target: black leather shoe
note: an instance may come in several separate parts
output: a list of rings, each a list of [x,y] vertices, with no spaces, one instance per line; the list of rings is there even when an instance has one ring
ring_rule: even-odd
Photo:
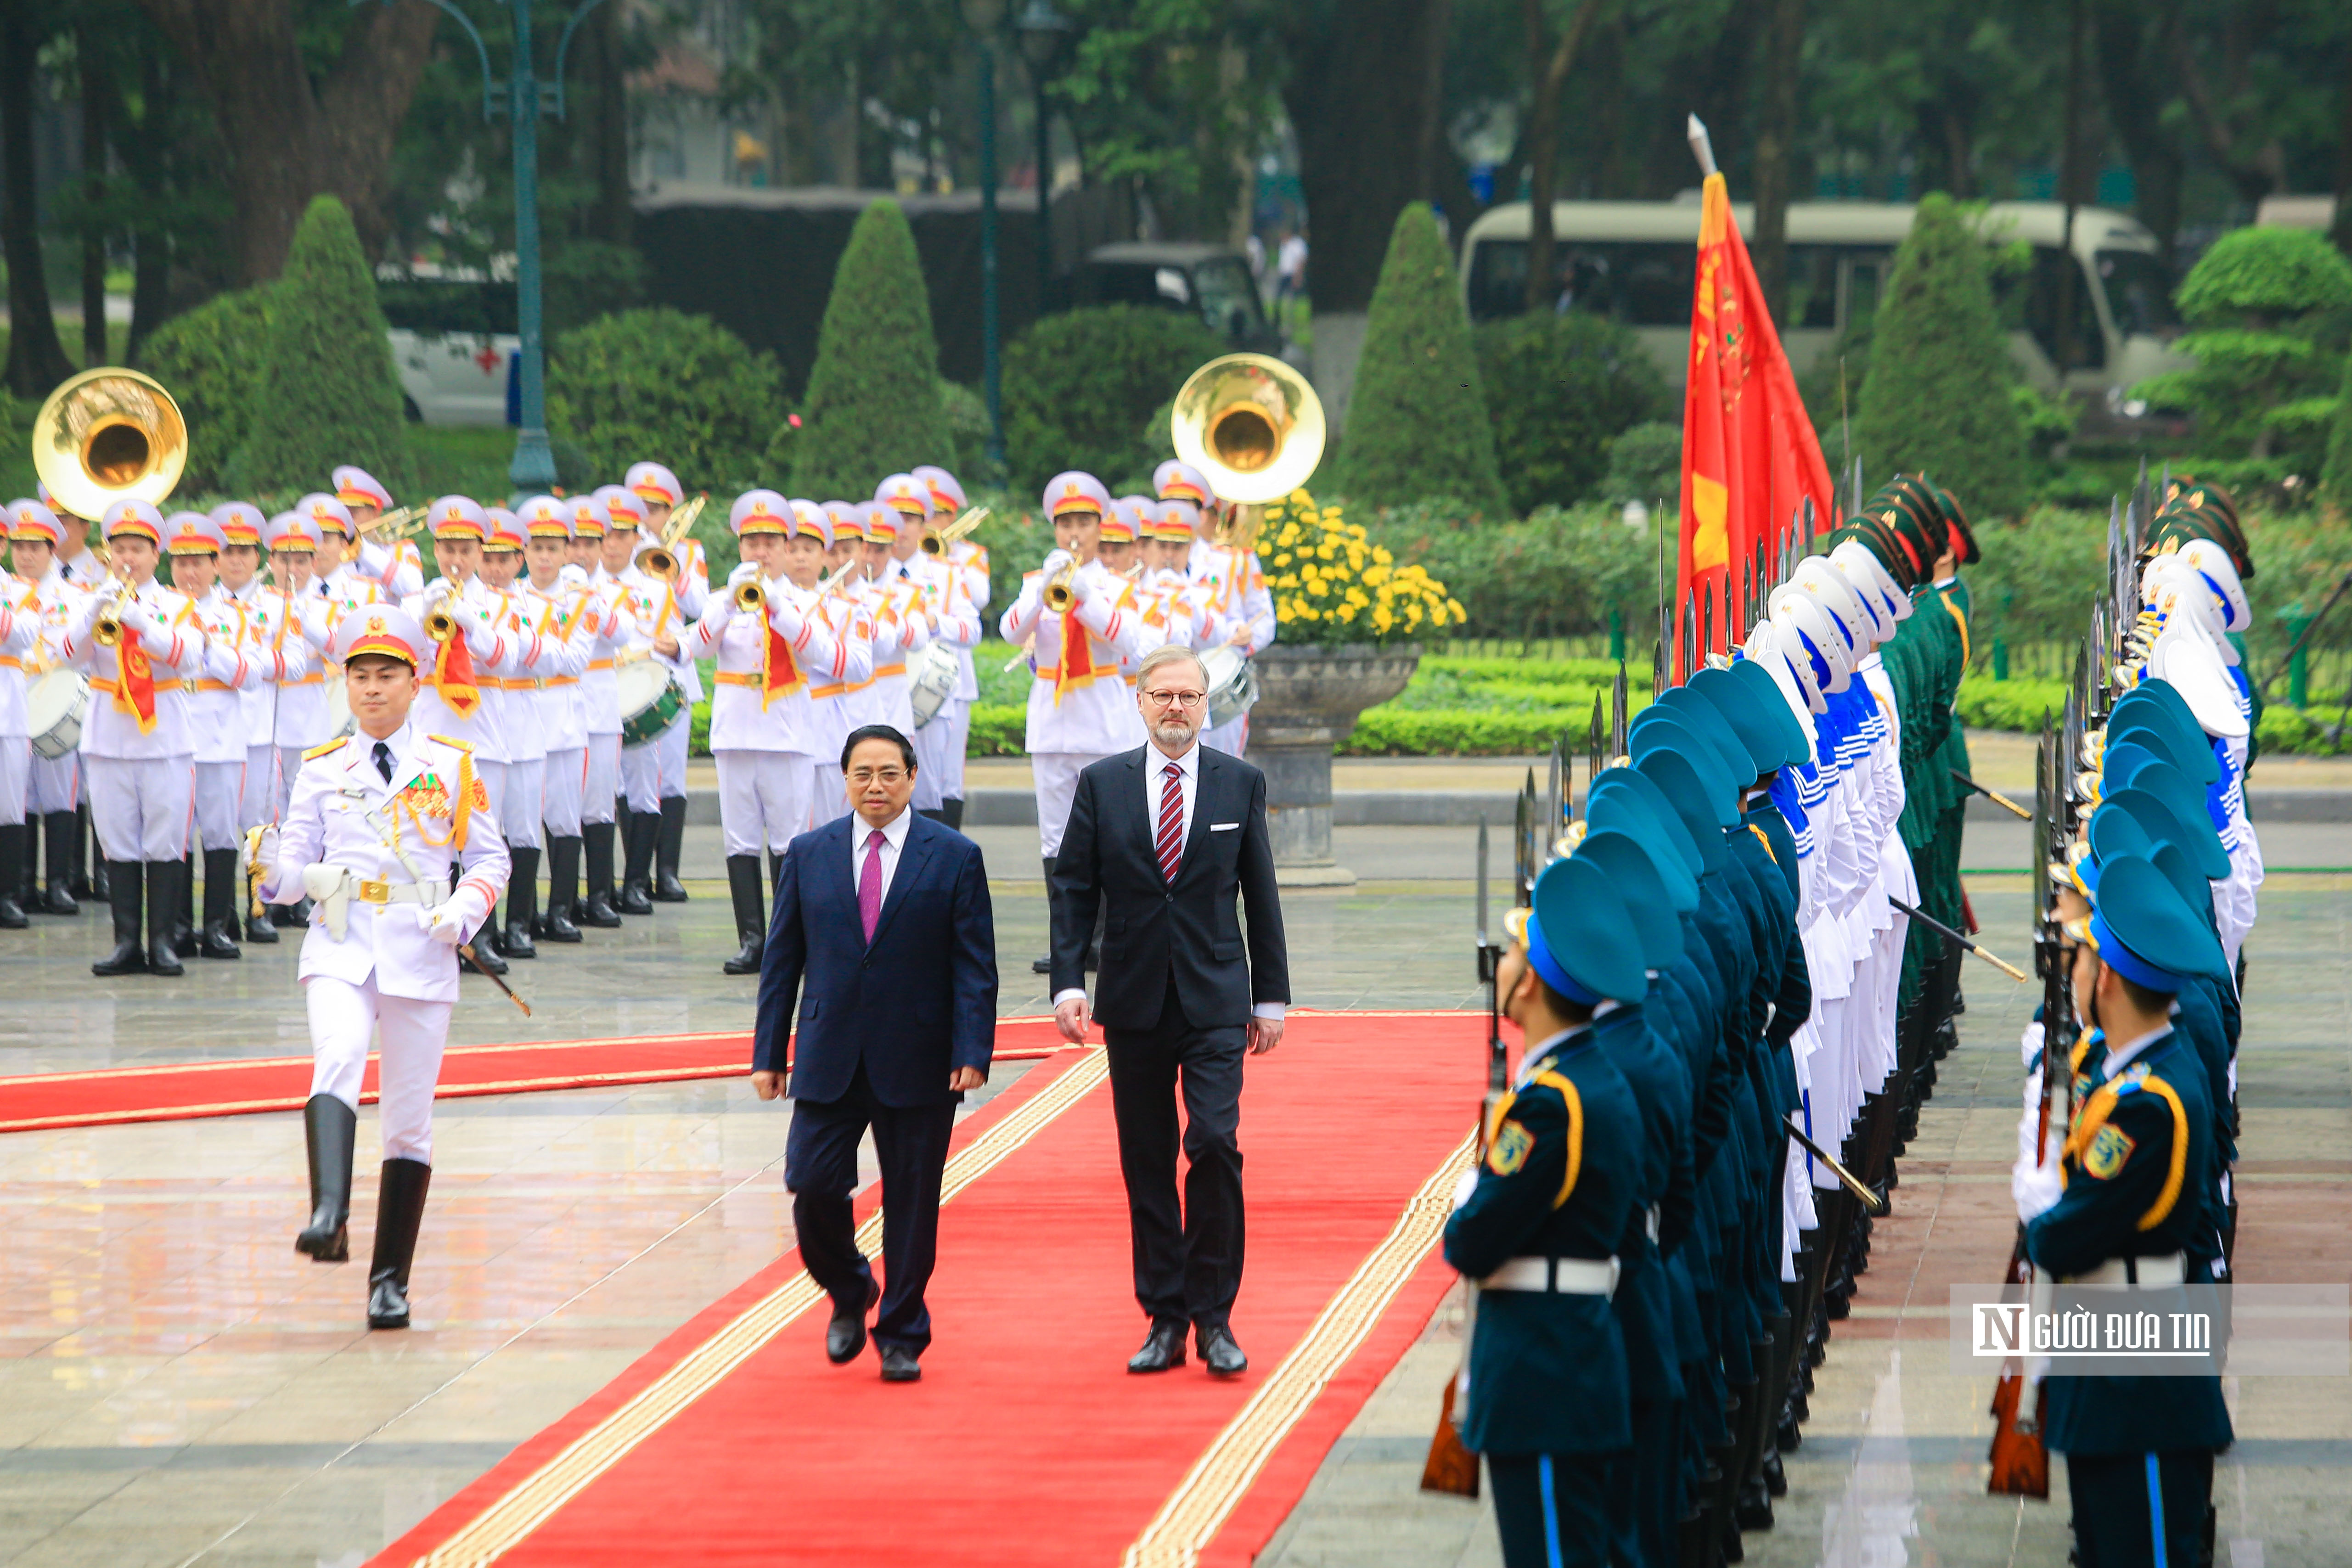
[[[1180,1367],[1185,1364],[1186,1326],[1180,1322],[1154,1322],[1142,1347],[1128,1363],[1128,1370],[1132,1374],[1158,1373]]]
[[[1041,975],[1051,975],[1053,966],[1050,956],[1035,958],[1031,965],[1032,973]]]
[[[473,957],[460,962],[475,968],[478,972],[487,975],[503,976],[509,972],[509,967],[505,961],[493,953],[486,943],[476,943]]]
[[[244,922],[243,941],[247,945],[277,945],[280,940],[275,922],[266,916],[259,919],[248,919]]]
[[[1198,1350],[1203,1363],[1212,1375],[1222,1377],[1236,1376],[1247,1369],[1248,1361],[1227,1328],[1222,1325],[1201,1330],[1198,1336]]]
[[[904,1383],[920,1380],[921,1372],[916,1353],[896,1345],[884,1348],[881,1353],[881,1378],[885,1382]]]
[[[868,1293],[862,1306],[856,1309],[844,1309],[837,1304],[828,1324],[825,1348],[828,1360],[836,1366],[854,1361],[864,1349],[867,1337],[865,1316],[878,1303],[880,1293],[878,1285],[869,1283]]]

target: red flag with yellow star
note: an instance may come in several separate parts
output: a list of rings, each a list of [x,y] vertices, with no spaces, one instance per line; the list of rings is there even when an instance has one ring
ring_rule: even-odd
[[[1730,205],[1724,175],[1708,174],[1703,191],[1683,440],[1681,531],[1674,608],[1678,612],[1696,596],[1702,608],[1699,652],[1725,652],[1743,639],[1748,629],[1742,602],[1759,547],[1768,580],[1804,498],[1812,499],[1817,527],[1825,532],[1831,521],[1832,484],[1815,432],[1801,399]],[[1675,648],[1669,664],[1679,666],[1682,650]]]

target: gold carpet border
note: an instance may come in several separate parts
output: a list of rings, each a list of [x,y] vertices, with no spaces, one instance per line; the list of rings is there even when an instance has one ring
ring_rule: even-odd
[[[416,1560],[416,1568],[468,1568],[494,1563],[520,1544],[577,1495],[761,1349],[797,1317],[825,1299],[824,1292],[802,1270],[730,1321],[667,1372],[530,1475],[435,1550]],[[1105,1080],[1108,1065],[1101,1049],[1087,1049],[1084,1057],[1037,1094],[983,1132],[947,1164],[940,1194],[943,1205],[1009,1156]],[[871,1256],[880,1246],[882,1217],[878,1209],[857,1228],[856,1244]]]
[[[1363,1261],[1277,1368],[1213,1442],[1124,1555],[1125,1568],[1192,1568],[1299,1420],[1361,1344],[1441,1232],[1450,1208],[1451,1192],[1473,1151],[1475,1134],[1455,1145],[1409,1201],[1387,1237]]]

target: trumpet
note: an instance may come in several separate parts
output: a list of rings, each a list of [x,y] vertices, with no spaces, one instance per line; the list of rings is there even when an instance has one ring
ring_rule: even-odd
[[[1074,560],[1045,584],[1042,593],[1042,601],[1045,608],[1058,614],[1066,612],[1074,601],[1074,594],[1070,586],[1078,564]]]
[[[93,622],[91,636],[98,645],[110,647],[118,646],[122,640],[123,630],[121,621],[110,604],[100,612]],[[127,575],[118,569],[112,569],[111,559],[107,558],[107,563],[113,571],[114,580],[129,588]]]
[[[462,629],[456,618],[445,610],[436,608],[425,617],[424,628],[430,639],[437,643],[447,644],[460,635]]]
[[[406,538],[421,531],[426,521],[428,507],[417,504],[381,514],[370,523],[362,526],[359,531],[363,538],[377,544],[388,544]]]
[[[639,562],[648,574],[673,580],[680,569],[674,547],[686,534],[707,504],[707,493],[698,495],[673,512],[664,528],[658,543],[644,550]]]
[[[761,578],[755,576],[737,584],[733,591],[733,603],[739,612],[756,613],[764,612],[767,595]]]
[[[944,528],[928,532],[919,540],[919,549],[925,554],[935,557],[944,556],[948,545],[969,535],[990,516],[990,508],[984,506],[971,509]]]

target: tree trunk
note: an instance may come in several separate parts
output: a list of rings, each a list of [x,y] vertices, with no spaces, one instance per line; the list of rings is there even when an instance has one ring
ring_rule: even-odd
[[[40,43],[17,0],[0,0],[0,185],[5,185],[5,204],[0,204],[0,247],[5,247],[12,326],[6,371],[7,389],[19,397],[40,398],[74,371],[56,332],[39,241],[32,141],[32,113],[37,51]]]
[[[594,85],[594,112],[592,167],[598,193],[590,226],[593,237],[623,246],[630,243],[633,221],[628,159],[628,123],[618,3],[607,0],[590,21],[588,71]]]
[[[104,207],[109,141],[104,91],[98,79],[105,68],[91,29],[86,23],[77,31],[77,53],[80,72],[82,183],[88,205],[81,234],[82,362],[85,369],[109,363],[105,307],[106,236],[97,218]]]
[[[440,13],[425,0],[368,5],[346,28],[340,57],[324,84],[313,90],[289,0],[140,0],[192,68],[214,109],[231,154],[227,180],[232,198],[237,275],[248,285],[277,277],[303,210],[318,193],[335,193],[349,206],[362,239],[372,253],[380,249],[389,231],[383,212],[393,141],[425,67]]]
[[[147,338],[161,325],[168,311],[170,245],[161,225],[152,224],[135,233],[131,318],[124,351],[125,361],[136,364]],[[152,48],[142,53],[142,130],[154,134],[170,122],[169,85],[161,50]],[[158,172],[162,149],[156,148],[143,169],[139,160],[125,159],[133,177],[149,199],[161,199],[163,179],[147,177]]]
[[[1791,197],[1798,110],[1798,82],[1804,24],[1804,0],[1773,0],[1772,17],[1765,38],[1763,102],[1754,155],[1755,231],[1750,249],[1768,311],[1784,333],[1788,328],[1788,267],[1787,209]]]
[[[1543,0],[1523,0],[1527,54],[1532,77],[1529,122],[1526,139],[1529,149],[1529,238],[1527,254],[1526,308],[1530,313],[1554,308],[1559,291],[1554,277],[1555,240],[1553,205],[1557,194],[1559,96],[1583,39],[1601,8],[1601,0],[1583,0],[1566,34],[1549,48]]]
[[[2180,19],[2178,0],[2151,7],[2137,0],[2100,0],[2095,8],[2095,57],[2107,116],[2133,167],[2137,190],[2136,213],[2157,239],[2168,267],[2175,256],[2186,159],[2177,137],[2160,118],[2173,90],[2168,61]]]
[[[2352,256],[2352,49],[2346,50],[2344,74],[2340,88],[2340,111],[2335,185],[2336,204],[2331,237],[2339,248]]]

